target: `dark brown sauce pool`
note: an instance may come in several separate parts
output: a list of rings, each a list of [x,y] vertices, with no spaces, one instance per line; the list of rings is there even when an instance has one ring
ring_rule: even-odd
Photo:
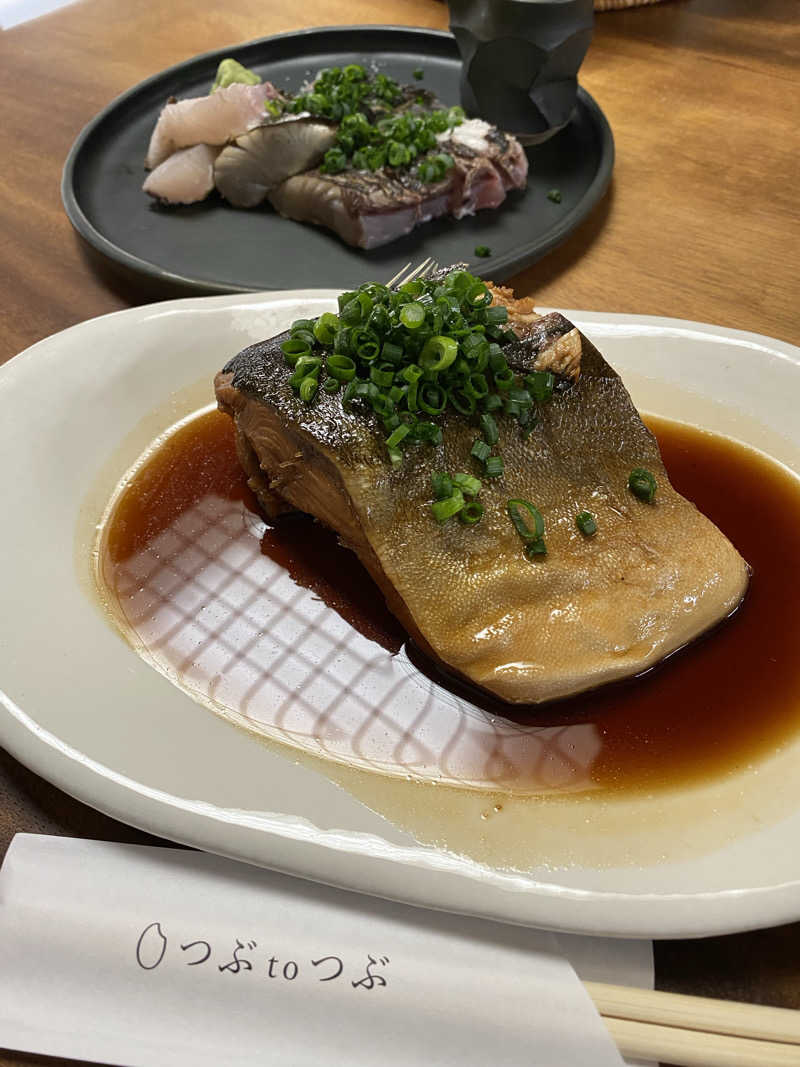
[[[775,749],[800,726],[800,582],[796,581],[800,551],[800,488],[797,479],[776,463],[735,442],[676,423],[650,417],[672,484],[719,526],[753,568],[746,600],[735,614],[710,633],[639,678],[553,704],[513,708],[452,684],[411,648],[409,654],[422,671],[495,714],[535,727],[592,722],[599,733],[603,747],[592,767],[592,779],[599,788],[655,788],[724,773]],[[258,511],[236,457],[232,423],[228,417],[212,411],[188,422],[165,441],[122,492],[106,530],[104,574],[113,592],[116,568],[209,493],[240,502],[243,510]],[[407,638],[354,554],[338,546],[335,536],[307,517],[289,516],[265,531],[261,550],[284,567],[296,582],[311,589],[360,632],[395,653]]]

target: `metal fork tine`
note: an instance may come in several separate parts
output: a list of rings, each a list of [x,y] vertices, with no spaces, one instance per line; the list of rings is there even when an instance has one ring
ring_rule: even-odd
[[[428,277],[438,269],[438,262],[430,257],[424,260],[415,268],[411,270],[411,263],[406,264],[390,281],[386,283],[388,289],[397,289],[402,285],[416,279],[424,279]]]
[[[410,271],[411,263],[407,264],[395,277],[388,285],[389,288],[396,289],[418,277],[427,267],[431,261],[430,257],[424,260],[415,268]]]
[[[387,288],[393,288],[403,283],[405,274],[411,267],[411,262],[409,262],[390,280],[386,284]]]
[[[432,258],[428,257],[404,280],[404,284],[413,280],[419,277],[424,277],[427,270],[432,262]]]

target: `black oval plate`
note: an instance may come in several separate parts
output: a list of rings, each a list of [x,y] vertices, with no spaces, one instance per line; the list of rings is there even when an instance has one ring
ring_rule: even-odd
[[[124,268],[196,293],[220,293],[274,289],[357,286],[366,278],[387,279],[407,263],[431,256],[442,263],[471,262],[475,271],[501,281],[527,266],[563,240],[585,218],[605,192],[611,176],[614,153],[612,134],[603,113],[589,95],[580,89],[576,111],[568,126],[546,143],[528,150],[531,167],[527,190],[510,194],[503,206],[460,221],[439,218],[389,245],[367,252],[349,247],[327,230],[282,219],[269,206],[246,211],[232,208],[216,194],[198,205],[162,208],[142,192],[143,162],[151,131],[167,98],[207,94],[220,59],[230,55],[282,89],[295,90],[320,68],[356,62],[380,69],[401,82],[413,82],[413,69],[424,69],[423,84],[449,106],[459,101],[460,57],[453,37],[446,32],[391,26],[321,28],[278,35],[201,55],[161,72],[121,95],[84,128],[69,153],[62,178],[62,200],[73,226],[95,249]],[[481,243],[491,247],[491,258],[476,260],[473,249]],[[545,194],[554,187],[561,191],[561,204],[552,203]]]

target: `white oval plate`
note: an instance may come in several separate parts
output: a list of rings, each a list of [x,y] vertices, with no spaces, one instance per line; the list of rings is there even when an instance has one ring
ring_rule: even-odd
[[[0,624],[0,740],[15,757],[66,792],[127,823],[200,848],[332,884],[417,904],[580,933],[640,937],[702,936],[780,923],[800,918],[800,776],[796,775],[800,739],[725,778],[660,795],[588,802],[569,826],[572,860],[558,867],[544,861],[527,874],[497,869],[416,841],[323,776],[261,744],[258,738],[202,708],[163,674],[152,669],[110,624],[92,588],[90,558],[96,526],[115,484],[155,436],[211,399],[211,377],[239,348],[276,332],[296,317],[320,314],[333,300],[332,292],[301,291],[263,296],[198,298],[135,308],[86,322],[40,342],[0,369],[0,468],[2,601]],[[744,440],[800,472],[800,425],[795,412],[800,389],[800,350],[753,334],[676,320],[566,311],[622,374],[639,408]]]

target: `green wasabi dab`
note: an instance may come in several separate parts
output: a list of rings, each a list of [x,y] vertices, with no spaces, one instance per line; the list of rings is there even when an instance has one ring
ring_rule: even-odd
[[[211,91],[212,93],[218,89],[225,88],[235,83],[241,83],[251,85],[259,84],[262,80],[260,76],[245,67],[233,58],[226,58],[221,61],[218,67]]]

